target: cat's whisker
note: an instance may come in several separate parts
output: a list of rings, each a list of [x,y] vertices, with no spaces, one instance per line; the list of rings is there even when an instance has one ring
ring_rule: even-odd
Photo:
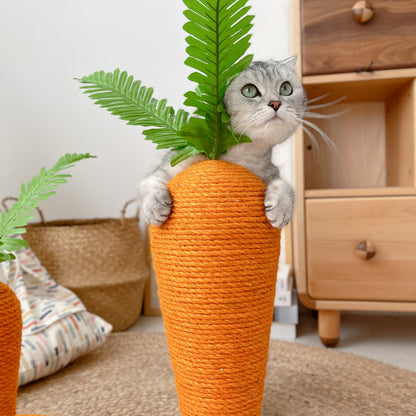
[[[350,110],[351,109],[346,109],[335,113],[325,114],[318,113],[309,111],[305,111],[305,113],[304,117],[308,118],[323,119],[327,119],[337,117],[345,114],[349,112]],[[308,107],[307,110],[309,109]]]
[[[302,129],[306,134],[309,137],[311,144],[313,155],[317,160],[319,160],[320,152],[319,144],[318,143],[312,132],[303,124],[301,124],[301,127]]]
[[[317,132],[321,136],[325,143],[329,146],[338,154],[340,153],[339,149],[336,144],[332,141],[326,133],[314,123],[310,121],[304,119],[303,122],[305,124],[309,127],[310,127]]]
[[[329,96],[330,92],[326,93],[320,96],[316,97],[315,98],[306,100],[306,103],[307,105],[311,103],[316,102]]]
[[[312,145],[316,146],[318,157],[319,155],[319,147],[318,142],[315,136],[312,131],[313,130],[317,132],[328,146],[329,146],[338,154],[340,153],[338,148],[336,145],[322,129],[314,123],[310,121],[306,120],[299,114],[294,113],[296,114],[292,114],[293,118],[297,120],[301,124],[302,128],[311,140]],[[308,129],[306,126],[310,127],[312,129]]]
[[[244,121],[244,122],[239,124],[239,125],[234,128],[233,129],[235,134],[236,131],[240,132],[238,133],[237,134],[240,139],[247,131],[247,130],[255,124],[257,120],[257,118],[256,114],[253,114],[249,119]]]
[[[343,101],[344,101],[346,97],[344,96],[337,99],[326,103],[311,105],[310,106],[308,101],[307,104],[306,110],[313,109],[324,108],[333,106],[334,105],[338,104]]]

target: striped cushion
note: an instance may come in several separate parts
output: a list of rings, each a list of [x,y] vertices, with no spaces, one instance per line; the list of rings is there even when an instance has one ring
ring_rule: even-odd
[[[113,327],[101,318],[88,312],[78,297],[71,291],[57,284],[48,273],[34,253],[29,249],[23,248],[16,252],[16,260],[0,263],[0,280],[9,285],[16,294],[21,304],[23,323],[22,345],[19,372],[19,386],[40,378],[54,373],[85,353],[103,344]]]

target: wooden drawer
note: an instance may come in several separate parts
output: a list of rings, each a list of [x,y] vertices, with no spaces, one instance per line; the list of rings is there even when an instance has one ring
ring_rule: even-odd
[[[370,0],[374,9],[374,15],[368,23],[358,23],[353,19],[352,8],[357,0],[338,0],[334,1],[318,0],[301,0],[302,49],[302,69],[304,75],[334,73],[409,67],[416,67],[416,0]]]
[[[409,196],[393,197],[351,198],[327,198],[306,200],[307,282],[309,295],[315,299],[385,301],[416,301],[416,197]],[[363,259],[354,251],[359,243],[367,240],[372,242],[376,250],[375,256],[369,259]]]

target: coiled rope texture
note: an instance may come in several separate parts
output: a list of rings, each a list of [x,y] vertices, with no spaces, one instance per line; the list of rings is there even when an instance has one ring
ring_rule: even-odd
[[[0,416],[16,416],[16,404],[18,385],[18,374],[21,350],[22,322],[21,310],[19,301],[13,291],[4,283],[0,283]],[[36,416],[34,415],[24,415],[27,416]]]
[[[240,166],[224,161],[204,161],[192,166],[174,178],[168,185],[173,201],[173,209],[170,219],[160,227],[151,226],[152,252],[162,311],[182,416],[260,416],[274,299],[280,244],[280,230],[272,228],[264,213],[264,184],[259,178]]]
[[[22,326],[22,322],[20,304],[14,293],[7,285],[0,283],[0,416],[16,416],[16,402],[18,383],[18,374],[21,346]]]

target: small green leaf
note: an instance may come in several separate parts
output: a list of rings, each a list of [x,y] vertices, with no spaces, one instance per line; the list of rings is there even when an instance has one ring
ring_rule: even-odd
[[[183,14],[184,14],[187,19],[203,27],[205,27],[211,30],[215,30],[215,22],[214,22],[204,13],[195,13],[194,11],[187,9],[189,10],[185,10]]]
[[[178,150],[176,153],[171,159],[171,166],[175,166],[181,162],[195,155],[199,154],[199,152],[192,146],[188,146],[183,149]]]
[[[212,44],[214,42],[215,44],[215,33],[208,29],[200,26],[191,21],[189,22],[188,22],[183,25],[183,29],[188,33],[198,39],[208,44]]]
[[[245,135],[240,135],[242,136],[238,136],[239,142],[240,143],[252,143],[252,141],[249,137]]]
[[[0,241],[0,248],[1,250],[10,251],[10,252],[19,250],[22,247],[26,247],[28,246],[26,241],[20,239],[7,237],[3,237]]]
[[[188,44],[188,45],[193,47],[196,49],[204,50],[207,54],[211,55],[216,56],[216,48],[214,43],[214,45],[210,44],[208,44],[192,36],[189,36],[185,39]],[[188,55],[192,56],[194,55],[190,54]]]
[[[0,262],[8,261],[16,259],[15,255],[12,253],[2,252],[0,249]]]
[[[210,11],[210,8],[202,2],[202,3],[196,1],[184,0],[183,1],[184,3],[188,8],[189,9],[194,11],[201,15],[206,16],[210,16],[211,12],[212,14],[212,8]]]

